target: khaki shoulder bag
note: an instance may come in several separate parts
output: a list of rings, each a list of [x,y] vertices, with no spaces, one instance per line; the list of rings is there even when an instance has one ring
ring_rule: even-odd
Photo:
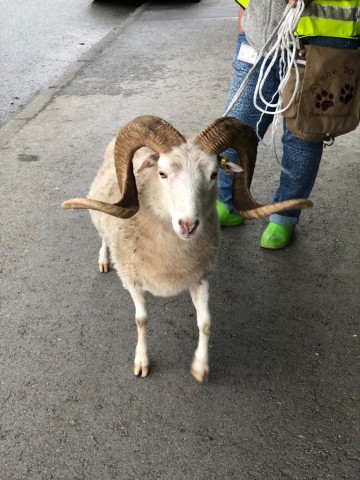
[[[298,58],[297,62],[300,75],[300,85],[295,100],[283,114],[286,119],[286,126],[297,137],[310,141],[329,141],[335,137],[352,131],[358,126],[360,119],[360,49],[354,50],[330,48],[312,45],[308,45],[298,51]],[[292,97],[295,88],[296,78],[295,68],[292,68],[289,80],[285,86],[282,93],[284,107],[288,104]]]

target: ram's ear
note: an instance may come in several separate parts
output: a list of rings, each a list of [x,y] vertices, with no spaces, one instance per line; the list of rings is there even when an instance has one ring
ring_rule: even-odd
[[[241,166],[232,162],[227,162],[223,165],[225,165],[225,169],[226,167],[230,169],[234,172],[239,172],[237,173],[244,171],[242,167],[241,169]]]
[[[137,169],[137,173],[139,173],[143,170],[147,168],[150,168],[156,165],[157,165],[158,160],[160,155],[158,153],[154,153],[150,155],[142,162],[142,163],[138,170]]]
[[[229,161],[226,157],[218,156],[218,160],[221,168],[223,168],[227,174],[229,174],[231,170],[232,171],[236,173],[239,173],[244,171],[242,167],[239,165]]]

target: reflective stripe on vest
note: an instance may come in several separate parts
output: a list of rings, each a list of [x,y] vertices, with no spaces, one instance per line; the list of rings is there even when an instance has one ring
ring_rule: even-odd
[[[310,6],[304,11],[297,28],[296,33],[301,36],[322,36],[346,38],[350,38],[360,36],[360,0],[341,1],[327,0],[317,0],[310,4]]]

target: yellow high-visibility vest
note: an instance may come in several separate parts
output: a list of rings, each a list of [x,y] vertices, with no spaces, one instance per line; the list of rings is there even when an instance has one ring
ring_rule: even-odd
[[[299,36],[321,36],[345,38],[349,38],[360,37],[360,0],[314,0],[303,13],[295,33]],[[246,8],[251,0],[235,0],[241,7]]]
[[[250,0],[244,0],[246,1],[239,0],[235,0],[242,8],[246,8],[248,5]]]
[[[248,5],[250,0],[244,0],[246,1],[239,0],[235,0],[242,8],[246,8]]]

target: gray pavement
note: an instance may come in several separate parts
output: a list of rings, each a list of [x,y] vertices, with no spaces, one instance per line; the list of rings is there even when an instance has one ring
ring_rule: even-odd
[[[146,380],[133,377],[132,364],[136,338],[133,304],[113,270],[106,275],[97,272],[99,239],[86,211],[62,211],[59,206],[64,199],[85,195],[100,164],[104,148],[123,123],[142,113],[163,116],[182,132],[196,132],[221,115],[231,75],[231,59],[236,37],[236,4],[227,0],[204,0],[198,4],[149,2],[78,62],[57,83],[56,88],[42,93],[32,104],[0,130],[1,166],[1,281],[0,476],[2,480],[184,479],[297,480],[358,479],[360,467],[359,436],[359,266],[359,130],[342,137],[326,150],[313,196],[314,208],[304,213],[291,248],[274,253],[259,248],[259,238],[267,221],[247,222],[245,226],[222,231],[222,242],[216,270],[211,282],[212,333],[209,382],[201,386],[188,374],[197,339],[194,308],[187,293],[171,299],[151,298],[149,331],[152,372]],[[274,157],[261,148],[252,191],[261,200],[271,200],[279,173]]]

